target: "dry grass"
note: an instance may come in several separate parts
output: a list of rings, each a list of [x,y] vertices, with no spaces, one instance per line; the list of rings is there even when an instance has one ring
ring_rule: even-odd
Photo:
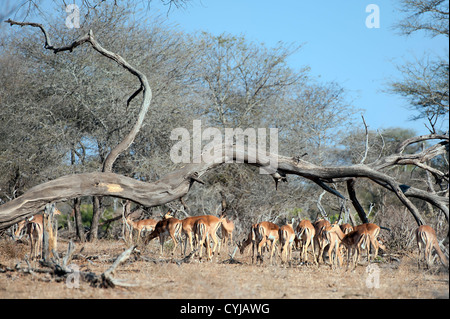
[[[0,298],[132,298],[184,298],[188,299],[195,298],[221,299],[244,298],[272,299],[283,298],[305,299],[314,298],[336,299],[387,298],[449,298],[449,272],[436,264],[431,270],[417,270],[416,255],[404,256],[397,262],[385,262],[377,263],[379,270],[379,288],[369,288],[366,283],[368,276],[366,265],[359,265],[354,272],[343,269],[331,270],[328,265],[314,266],[299,266],[287,267],[279,265],[270,266],[266,265],[261,266],[251,265],[251,257],[237,253],[236,258],[244,264],[225,264],[219,263],[229,256],[218,256],[219,262],[200,262],[194,259],[191,263],[178,265],[174,263],[156,263],[133,258],[117,268],[115,278],[125,279],[139,285],[131,288],[104,289],[91,287],[88,283],[81,281],[78,288],[68,288],[65,282],[58,282],[49,275],[39,274],[25,274],[17,272],[0,273]],[[98,275],[110,267],[112,258],[120,254],[126,247],[123,242],[101,240],[95,243],[77,244],[76,255],[83,247],[82,256],[99,256],[91,261],[81,258],[74,260],[82,271],[92,271]],[[30,252],[27,244],[0,240],[0,263],[13,268],[19,261],[25,267],[24,256]],[[154,258],[159,256],[159,248],[156,240],[141,255]],[[58,248],[62,254],[67,247],[67,243],[61,242]],[[294,252],[294,257],[298,259],[298,252]]]

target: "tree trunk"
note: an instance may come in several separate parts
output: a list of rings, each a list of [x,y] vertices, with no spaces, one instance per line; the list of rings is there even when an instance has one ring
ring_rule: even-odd
[[[97,196],[93,196],[93,210],[92,221],[89,235],[88,239],[90,242],[94,241],[98,238],[98,234],[99,220],[103,210],[102,204],[101,197]]]
[[[86,241],[83,223],[82,221],[81,208],[81,198],[78,197],[74,199],[74,217],[75,221],[76,231],[78,237],[81,242],[85,242]]]

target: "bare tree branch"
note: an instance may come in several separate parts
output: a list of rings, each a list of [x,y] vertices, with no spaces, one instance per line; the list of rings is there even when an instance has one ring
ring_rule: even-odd
[[[55,54],[61,52],[68,51],[72,52],[77,47],[87,42],[98,52],[104,56],[114,61],[139,79],[140,83],[139,89],[133,93],[127,101],[127,107],[132,99],[138,95],[143,90],[143,99],[136,123],[134,125],[130,131],[119,144],[110,151],[103,164],[103,172],[111,172],[114,163],[118,156],[132,144],[142,125],[150,105],[152,98],[152,92],[146,76],[141,72],[133,67],[124,59],[119,55],[109,51],[102,47],[95,38],[92,30],[69,45],[60,47],[54,47],[51,42],[49,35],[45,28],[40,23],[19,22],[8,19],[6,22],[12,26],[14,25],[38,27],[44,35],[45,39],[45,43],[44,48],[53,51]]]
[[[398,198],[412,213],[418,224],[423,224],[423,219],[419,211],[411,202],[408,197],[420,198],[443,210],[448,221],[448,197],[436,195],[401,184],[389,175],[378,171],[367,165],[355,165],[343,167],[321,167],[305,161],[279,155],[262,153],[255,150],[236,150],[232,144],[223,144],[208,163],[203,162],[192,164],[188,164],[152,183],[146,183],[127,177],[111,173],[88,173],[64,176],[54,180],[39,185],[31,189],[21,196],[0,206],[0,230],[11,226],[27,216],[33,215],[44,207],[46,203],[60,201],[81,196],[110,196],[128,199],[149,207],[161,205],[178,199],[188,193],[192,184],[191,177],[195,175],[199,177],[229,161],[232,153],[232,159],[238,163],[245,163],[259,167],[267,167],[275,157],[279,163],[277,171],[287,175],[291,174],[301,176],[316,183],[344,182],[351,178],[367,178],[395,193]],[[249,159],[254,159],[256,163],[249,163]],[[248,154],[257,154],[256,159]],[[337,195],[335,191],[332,195]]]

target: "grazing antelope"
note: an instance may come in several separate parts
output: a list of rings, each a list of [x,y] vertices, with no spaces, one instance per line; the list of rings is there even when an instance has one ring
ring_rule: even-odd
[[[319,264],[321,259],[325,262],[323,258],[323,252],[325,248],[328,243],[328,240],[324,233],[324,229],[329,226],[330,226],[330,222],[324,219],[319,219],[318,221],[314,222],[315,233],[314,242],[315,246],[318,247],[318,254],[317,261]]]
[[[422,225],[417,228],[416,233],[416,238],[419,251],[418,263],[418,267],[420,270],[421,254],[422,250],[424,255],[424,260],[428,269],[432,263],[432,248],[434,247],[439,256],[441,261],[445,267],[448,267],[448,262],[445,256],[441,250],[438,243],[436,234],[433,228],[427,225]]]
[[[292,223],[281,226],[280,229],[279,227],[278,233],[280,244],[280,249],[281,261],[283,262],[287,262],[291,263],[292,255],[292,247],[294,240],[296,237],[294,230],[292,226]],[[283,261],[283,251],[286,258]]]
[[[43,215],[44,214],[40,213],[25,219],[18,223],[18,227],[14,234],[14,238],[19,238],[21,232],[23,228],[26,228],[26,232],[29,236],[31,247],[31,259],[36,259],[42,252],[43,234],[44,230],[43,225]],[[57,233],[55,233],[50,236],[53,242],[51,245],[56,250]],[[53,214],[56,215],[61,215],[61,211],[59,211],[55,206]]]
[[[146,246],[153,238],[159,237],[160,241],[160,251],[163,256],[163,248],[165,240],[168,236],[172,239],[174,243],[174,247],[172,251],[172,255],[174,254],[176,249],[178,245],[178,238],[180,237],[181,233],[182,224],[180,220],[171,216],[168,212],[162,220],[158,221],[152,233],[148,235],[144,242]]]
[[[228,247],[228,241],[233,242],[232,239],[232,235],[234,228],[234,222],[231,220],[227,218],[223,220],[221,224],[221,236],[222,234],[221,246],[219,249],[220,251],[222,246],[223,248],[224,246],[227,251]]]
[[[270,255],[270,262],[272,265],[273,256],[275,249],[276,245],[275,244],[279,237],[278,230],[279,232],[279,226],[271,222],[263,221],[256,225],[255,232],[255,239],[257,247],[257,257],[263,264],[262,248],[269,240],[272,244]]]
[[[339,226],[344,234],[347,234],[354,230],[353,226],[347,223],[344,223]],[[340,245],[340,252],[341,256],[345,256],[346,254],[346,249],[344,245]]]
[[[326,237],[328,243],[323,250],[327,250],[327,254],[329,258],[330,265],[334,268],[339,263],[340,266],[342,266],[343,262],[342,258],[340,240],[335,232],[327,232],[325,227],[325,229],[323,229],[324,237]],[[333,225],[337,225],[336,221]]]
[[[314,248],[314,243],[315,229],[312,223],[308,220],[303,220],[296,226],[296,231],[297,237],[301,244],[301,251],[300,256],[302,261],[306,263],[308,262],[308,258],[307,251],[309,246],[311,245],[314,263],[317,264]]]
[[[245,250],[245,248],[251,244],[252,244],[252,265],[255,261],[255,252],[257,252],[256,243],[256,231],[258,224],[252,224],[250,231],[247,238],[240,243],[238,245],[241,254],[243,254]]]
[[[127,216],[126,221],[129,225],[138,231],[138,240],[141,236],[141,233],[143,230],[148,231],[153,231],[158,221],[154,219],[148,219],[140,220],[136,222],[133,221],[130,216]],[[130,241],[132,238],[132,230],[130,233]]]
[[[338,224],[334,223],[326,227],[324,231],[330,234],[335,233],[340,241],[347,249],[347,266],[349,266],[351,259],[353,253],[353,263],[355,269],[360,257],[362,248],[368,250],[369,242],[369,234],[367,230],[363,228],[358,229],[351,232],[347,234],[344,234]]]
[[[215,216],[209,215],[205,215],[195,221],[193,229],[195,236],[195,241],[198,248],[199,246],[199,257],[201,261],[203,249],[203,245],[206,244],[207,257],[208,261],[212,259],[212,254],[216,254],[215,253],[218,243],[218,239],[216,233],[218,228],[225,218],[225,214],[218,218]],[[210,239],[214,242],[212,253],[211,253]]]

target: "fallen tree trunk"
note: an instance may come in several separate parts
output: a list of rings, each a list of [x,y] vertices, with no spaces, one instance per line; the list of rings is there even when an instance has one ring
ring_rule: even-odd
[[[99,172],[69,175],[35,186],[19,197],[0,206],[0,230],[11,226],[24,218],[35,214],[42,209],[47,203],[61,201],[82,196],[111,196],[131,200],[147,207],[158,206],[180,198],[187,194],[193,182],[202,182],[199,178],[209,171],[225,163],[236,162],[267,168],[276,159],[278,166],[275,173],[270,175],[277,181],[283,179],[290,174],[301,176],[312,181],[327,191],[342,198],[348,199],[326,183],[346,182],[349,178],[368,178],[396,194],[399,199],[410,211],[419,225],[424,223],[420,213],[407,197],[413,197],[425,200],[443,211],[448,221],[448,197],[441,196],[401,184],[387,174],[375,170],[368,165],[355,165],[344,167],[321,167],[305,161],[294,158],[258,152],[254,150],[236,150],[233,145],[223,144],[214,155],[208,163],[187,164],[175,171],[166,175],[156,182],[148,183],[113,173],[103,173]]]

